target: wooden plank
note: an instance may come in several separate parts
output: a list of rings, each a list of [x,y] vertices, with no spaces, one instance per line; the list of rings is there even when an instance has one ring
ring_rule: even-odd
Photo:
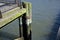
[[[24,40],[24,38],[22,36],[21,38],[13,39],[16,40]]]
[[[0,10],[0,18],[2,18],[2,15]]]
[[[23,10],[22,8],[19,12],[17,11],[16,13],[9,16],[5,18],[0,19],[0,27],[1,27],[6,24],[18,17],[25,13],[26,11],[27,10],[23,8]]]
[[[2,18],[4,18],[12,14],[16,14],[14,13],[19,10],[20,12],[20,7],[17,7],[13,9],[6,12],[2,13]]]

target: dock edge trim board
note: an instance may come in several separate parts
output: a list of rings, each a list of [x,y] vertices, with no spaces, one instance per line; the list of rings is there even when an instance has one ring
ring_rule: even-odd
[[[21,11],[14,14],[12,14],[12,15],[5,18],[0,19],[0,28],[4,25],[10,22],[23,14],[26,13],[26,9],[22,8],[24,9],[19,10]]]

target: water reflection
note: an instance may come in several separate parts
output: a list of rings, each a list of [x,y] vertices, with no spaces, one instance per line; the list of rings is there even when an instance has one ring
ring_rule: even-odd
[[[50,35],[49,40],[56,40],[59,28],[60,24],[60,12],[59,12],[55,20],[53,21],[55,21],[53,26],[52,27]]]
[[[4,31],[0,31],[0,40],[15,40],[13,39],[18,38],[17,35],[12,34]]]

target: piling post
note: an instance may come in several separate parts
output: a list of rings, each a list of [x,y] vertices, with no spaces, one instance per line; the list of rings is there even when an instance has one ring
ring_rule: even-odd
[[[27,24],[26,20],[27,22],[26,13],[24,13],[22,17],[22,22],[23,30],[23,34],[24,40],[28,40],[28,28]]]

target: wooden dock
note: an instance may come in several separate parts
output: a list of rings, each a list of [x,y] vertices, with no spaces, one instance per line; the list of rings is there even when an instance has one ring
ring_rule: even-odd
[[[26,8],[22,7],[22,9],[19,8],[21,7],[17,7],[6,12],[2,13],[2,18],[0,18],[0,29],[4,27],[15,20],[16,19],[18,19],[19,21],[19,32],[22,32],[21,31],[20,21],[20,16],[22,18],[22,22],[23,28],[22,26],[23,30],[23,36],[22,38],[21,33],[20,33],[19,37],[20,35],[20,37],[13,40],[30,40],[28,38],[28,34],[31,32],[27,32],[31,29],[28,29],[28,27],[26,23],[27,18],[26,20],[27,13],[29,13],[31,9],[31,5],[32,4],[28,2],[24,2],[26,6]],[[30,6],[28,6],[29,4]],[[29,11],[29,9],[30,9],[30,10]],[[30,27],[29,26],[29,28],[30,28]]]
[[[6,15],[6,14],[3,16],[3,18],[0,19],[0,28],[20,16],[26,12],[26,9],[23,8],[23,9],[21,9],[20,11],[17,11],[17,10],[13,12],[11,12],[12,10],[8,12],[9,14]],[[10,13],[12,13],[11,15],[9,15]],[[8,16],[7,16],[8,15]]]

